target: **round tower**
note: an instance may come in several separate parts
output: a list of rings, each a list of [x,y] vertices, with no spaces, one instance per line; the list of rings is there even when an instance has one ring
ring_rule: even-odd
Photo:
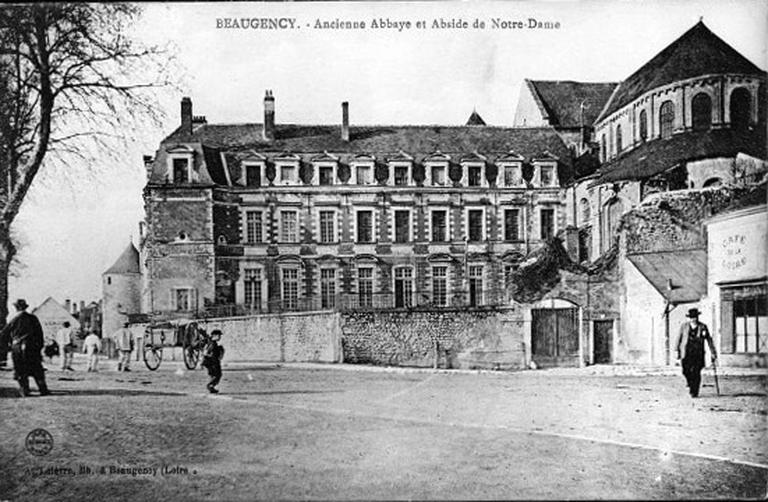
[[[102,326],[102,336],[108,337],[123,325],[127,320],[129,314],[137,314],[141,312],[141,277],[139,253],[132,242],[124,251],[113,265],[102,274],[103,307]]]

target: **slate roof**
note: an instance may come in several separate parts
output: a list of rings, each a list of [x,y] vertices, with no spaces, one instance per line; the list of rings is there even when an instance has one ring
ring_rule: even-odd
[[[766,75],[763,71],[712,32],[701,21],[664,49],[634,73],[619,84],[597,120],[601,120],[634,100],[646,92],[673,82],[702,75],[731,73],[753,75]]]
[[[692,249],[629,255],[628,258],[656,290],[672,304],[686,303],[698,301],[707,293],[707,252],[703,249]],[[670,279],[672,288],[668,288]]]
[[[177,144],[189,144],[204,164],[200,169],[199,183],[226,184],[225,165],[229,170],[231,180],[236,180],[241,172],[240,161],[258,152],[270,160],[289,151],[307,163],[320,152],[327,152],[339,157],[341,163],[346,163],[359,154],[374,155],[378,162],[393,158],[405,151],[417,163],[438,150],[454,159],[458,159],[472,152],[478,152],[487,157],[490,162],[513,151],[528,162],[545,157],[545,151],[558,158],[561,184],[567,182],[572,177],[570,153],[557,132],[552,127],[524,128],[508,128],[488,126],[364,126],[350,127],[350,140],[341,139],[340,126],[276,124],[275,141],[269,142],[262,137],[262,124],[205,124],[195,129],[192,135],[183,134],[177,130],[165,139],[156,155],[150,183],[162,183],[165,176],[166,149]]]
[[[140,262],[139,253],[135,246],[131,242],[112,266],[103,273],[108,274],[141,273],[140,268]]]
[[[625,154],[603,165],[600,170],[600,174],[593,184],[598,184],[610,182],[646,179],[666,171],[683,162],[720,157],[735,157],[739,152],[762,159],[767,159],[766,132],[762,127],[752,130],[719,129],[697,132],[687,132],[673,135],[670,139],[660,139],[647,142],[629,151]]]
[[[616,82],[593,83],[569,81],[538,81],[526,79],[525,82],[535,99],[544,117],[548,119],[550,124],[556,127],[577,128],[581,126],[581,103],[585,102],[584,115],[584,125],[592,125],[595,120],[616,87]]]

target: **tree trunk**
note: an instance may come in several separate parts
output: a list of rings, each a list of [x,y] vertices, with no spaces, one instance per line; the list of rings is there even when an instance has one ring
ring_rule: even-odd
[[[8,283],[10,266],[16,253],[16,249],[11,240],[9,229],[3,225],[0,225],[0,328],[5,327],[8,314]]]

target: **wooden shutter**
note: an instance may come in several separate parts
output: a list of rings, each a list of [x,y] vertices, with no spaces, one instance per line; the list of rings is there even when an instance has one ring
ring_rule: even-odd
[[[720,317],[720,349],[721,353],[734,353],[733,329],[734,325],[733,320],[733,296],[732,292],[723,289],[721,292]]]

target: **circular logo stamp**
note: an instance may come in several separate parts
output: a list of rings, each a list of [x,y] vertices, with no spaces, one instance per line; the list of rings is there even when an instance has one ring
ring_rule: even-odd
[[[37,456],[44,456],[50,453],[53,448],[53,436],[46,430],[42,428],[38,428],[31,431],[27,436],[25,442],[25,449],[31,454]]]

